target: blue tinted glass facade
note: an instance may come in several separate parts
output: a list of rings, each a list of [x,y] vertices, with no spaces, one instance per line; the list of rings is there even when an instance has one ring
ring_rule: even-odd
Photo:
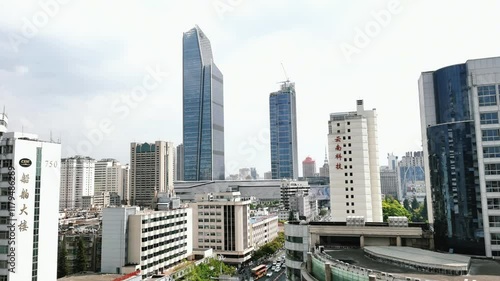
[[[184,156],[184,180],[188,181],[211,180],[221,180],[225,178],[224,168],[224,125],[223,102],[223,75],[213,62],[210,42],[203,32],[196,27],[183,34],[183,134]]]
[[[474,124],[470,110],[470,104],[467,83],[467,70],[465,64],[449,66],[433,73],[435,105],[436,103],[436,125],[427,128],[427,134],[433,213],[434,213],[435,241],[436,248],[446,251],[452,247],[456,253],[464,253],[484,255],[484,242],[481,223],[480,191],[479,187],[477,161],[474,151],[476,146]]]
[[[271,93],[269,101],[270,109],[271,165],[272,179],[282,179],[284,178],[293,179],[298,178],[298,161],[297,148],[296,103],[294,84],[286,84],[282,86],[282,91]]]

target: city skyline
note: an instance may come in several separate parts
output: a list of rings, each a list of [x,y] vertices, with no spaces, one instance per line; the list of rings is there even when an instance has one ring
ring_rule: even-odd
[[[131,142],[163,140],[182,143],[182,33],[197,23],[211,39],[218,65],[225,73],[225,90],[226,174],[234,174],[242,167],[256,167],[261,174],[271,170],[266,97],[284,77],[281,61],[292,81],[297,82],[297,96],[299,160],[309,155],[321,160],[327,139],[327,119],[329,114],[350,106],[354,100],[361,98],[378,110],[380,158],[391,152],[401,156],[407,151],[422,150],[419,124],[417,80],[421,72],[459,63],[468,59],[497,56],[493,32],[499,28],[494,12],[499,3],[487,2],[469,5],[447,1],[440,2],[374,1],[361,7],[351,3],[319,1],[313,4],[301,1],[286,5],[287,13],[272,12],[283,8],[283,2],[245,1],[223,12],[210,2],[200,4],[191,1],[173,6],[172,2],[154,2],[138,4],[112,2],[101,5],[76,3],[60,4],[59,10],[49,17],[48,22],[29,29],[26,22],[33,22],[33,16],[44,10],[37,4],[30,4],[2,2],[0,13],[0,97],[12,121],[10,130],[35,132],[45,139],[62,139],[63,158],[79,154],[97,159],[114,158],[123,163],[129,163],[128,148]],[[121,97],[128,95],[147,78],[150,83],[145,95],[127,104]],[[453,30],[461,31],[443,33],[449,27],[442,26],[440,16],[442,9],[453,9]],[[91,149],[88,153],[79,153],[77,146],[83,141],[90,143]],[[479,40],[463,40],[463,35],[472,31]],[[371,23],[378,24],[378,32],[366,33]],[[368,38],[360,45],[356,38]],[[465,16],[472,20],[466,22],[459,19]],[[112,17],[108,14],[109,9],[116,11]],[[394,127],[398,132],[398,138],[394,137]],[[424,19],[418,16],[423,13],[428,14]]]

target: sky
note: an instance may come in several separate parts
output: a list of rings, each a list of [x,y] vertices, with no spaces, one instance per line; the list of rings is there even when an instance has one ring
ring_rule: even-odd
[[[298,152],[300,161],[311,155],[322,166],[327,140],[329,113],[355,111],[357,99],[363,99],[366,109],[376,108],[378,115],[379,163],[386,166],[388,152],[400,156],[409,151],[421,150],[421,139],[417,80],[421,73],[478,58],[499,56],[499,2],[492,0],[469,1],[391,0],[378,1],[302,0],[161,0],[139,1],[53,0],[19,1],[0,0],[0,106],[5,106],[9,119],[9,130],[36,133],[43,139],[61,140],[63,158],[79,154],[97,158],[115,158],[124,163],[130,162],[130,142],[171,141],[176,145],[182,142],[182,35],[197,24],[210,39],[215,62],[224,76],[225,139],[226,175],[236,173],[240,167],[255,167],[261,176],[270,169],[269,120],[269,94],[279,89],[279,82],[288,78],[296,84],[298,121]]]

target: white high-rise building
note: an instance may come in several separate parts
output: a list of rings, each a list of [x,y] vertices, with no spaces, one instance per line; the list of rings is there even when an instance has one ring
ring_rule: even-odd
[[[121,166],[122,170],[122,188],[121,186],[123,197],[120,198],[123,204],[129,204],[130,200],[130,166],[127,164]]]
[[[347,216],[364,216],[366,222],[382,222],[382,209],[377,138],[377,116],[375,110],[364,110],[363,100],[357,100],[357,110],[353,112],[334,113],[330,115],[328,140],[330,171],[330,188],[331,214],[334,221],[346,221]]]
[[[94,194],[100,194],[106,192],[113,192],[118,194],[123,201],[126,195],[126,187],[123,186],[128,183],[128,179],[124,184],[125,176],[121,173],[128,173],[126,166],[122,166],[117,160],[113,159],[103,159],[96,162],[95,167]]]
[[[172,142],[157,141],[154,143],[131,143],[130,183],[130,205],[151,206],[156,193],[165,192],[173,189],[174,175],[174,147]]]
[[[60,210],[69,209],[77,209],[82,207],[82,196],[94,196],[95,160],[89,157],[77,156],[61,159],[61,170],[59,208]]]
[[[0,209],[0,280],[18,281],[35,280],[57,280],[58,219],[59,215],[58,205],[53,203],[59,200],[61,148],[60,143],[46,142],[40,141],[36,135],[16,132],[6,132],[8,119],[5,114],[0,113]]]

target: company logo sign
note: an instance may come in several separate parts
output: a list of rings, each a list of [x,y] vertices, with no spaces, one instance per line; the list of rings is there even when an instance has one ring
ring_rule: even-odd
[[[22,167],[30,167],[32,165],[32,161],[30,159],[24,158],[19,160],[19,165]]]

